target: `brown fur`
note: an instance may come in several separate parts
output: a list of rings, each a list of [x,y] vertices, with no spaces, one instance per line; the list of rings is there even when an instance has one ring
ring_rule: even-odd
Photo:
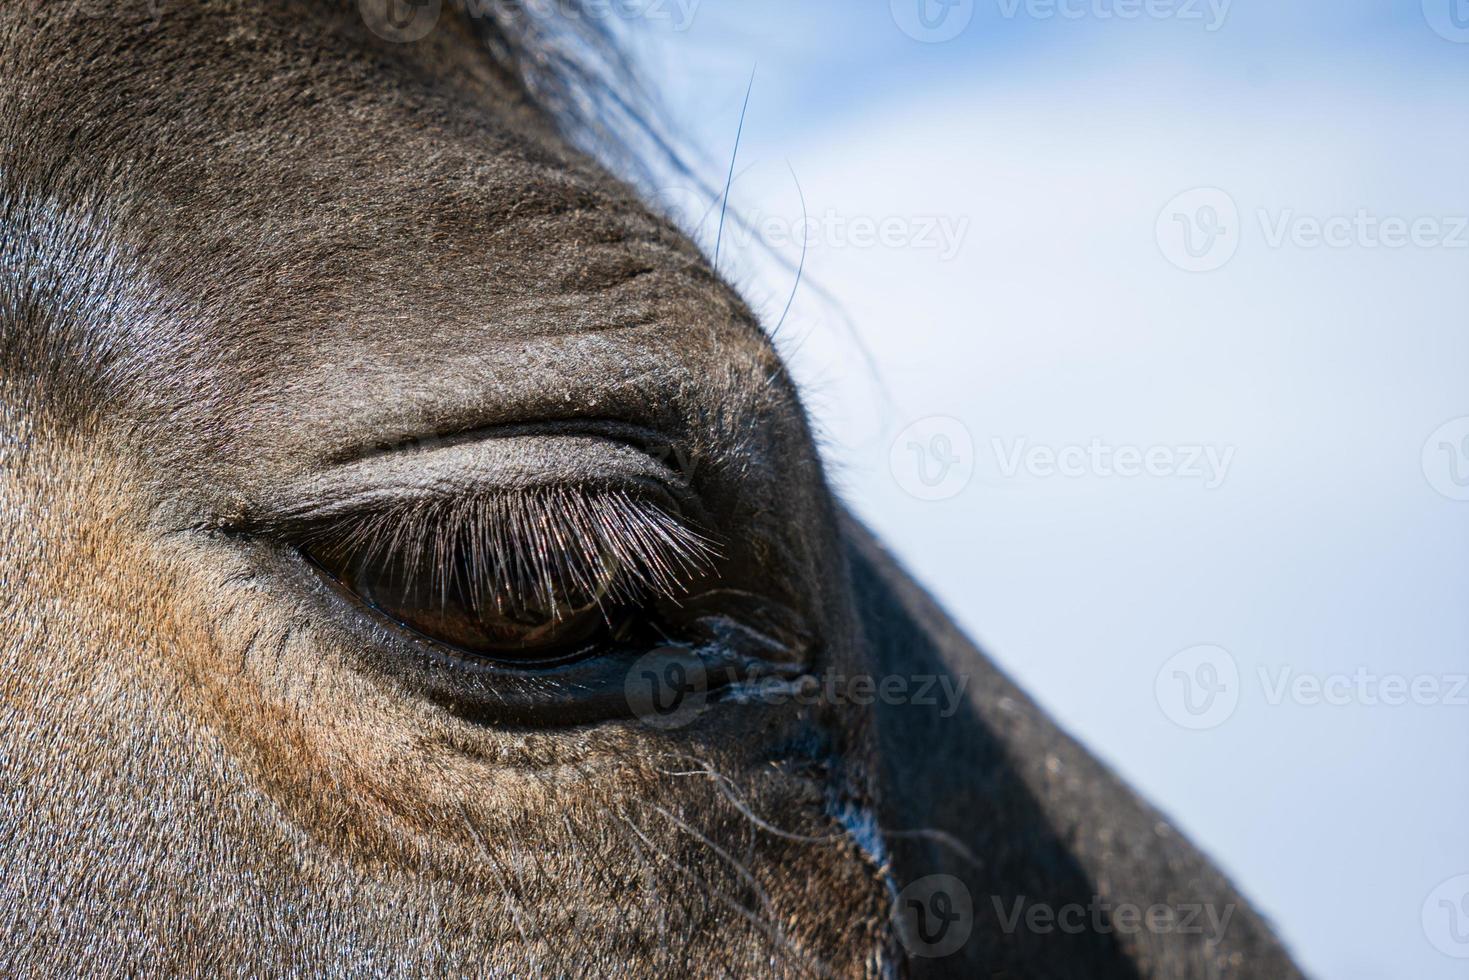
[[[7,975],[866,976],[989,971],[1042,976],[1283,976],[1292,968],[1257,917],[1242,909],[1220,947],[1177,936],[1015,937],[981,921],[965,950],[942,962],[907,959],[889,921],[891,898],[906,881],[938,870],[965,876],[983,915],[988,894],[1239,902],[1216,871],[1012,690],[831,501],[794,388],[748,310],[686,242],[570,143],[536,97],[534,51],[484,53],[485,26],[450,14],[426,41],[398,46],[373,37],[349,4],[222,0],[103,8],[12,2],[0,8],[0,554],[5,578],[0,717],[0,971]],[[821,641],[815,673],[945,672],[972,682],[963,712],[943,720],[922,709],[718,702],[689,727],[666,733],[629,720],[556,728],[486,723],[426,697],[360,660],[363,647],[392,646],[381,627],[345,611],[256,520],[355,447],[533,421],[574,431],[589,419],[656,429],[696,462],[698,497],[725,549],[723,576],[793,609]],[[526,463],[584,476],[578,459],[530,458]]]

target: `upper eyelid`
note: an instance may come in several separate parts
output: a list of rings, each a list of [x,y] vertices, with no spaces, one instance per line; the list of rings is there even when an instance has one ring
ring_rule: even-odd
[[[358,513],[448,500],[487,492],[530,491],[576,486],[650,496],[677,512],[700,511],[684,473],[626,441],[585,434],[515,434],[439,444],[415,444],[366,456],[289,481],[249,508],[240,529],[307,526]]]

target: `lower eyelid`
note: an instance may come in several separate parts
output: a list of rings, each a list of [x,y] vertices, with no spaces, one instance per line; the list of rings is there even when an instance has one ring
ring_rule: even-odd
[[[668,648],[684,661],[697,660],[709,675],[710,705],[716,703],[715,689],[739,690],[741,680],[804,675],[818,646],[800,614],[774,599],[734,589],[711,587],[676,603],[660,603],[648,629],[611,646],[587,651],[587,655],[525,669],[464,654],[397,627],[342,595],[330,579],[294,550],[246,539],[236,543],[250,549],[251,579],[269,586],[281,616],[298,624],[299,640],[331,660],[378,677],[408,698],[425,700],[469,723],[528,731],[591,724],[637,716],[628,699],[629,676],[655,651]]]

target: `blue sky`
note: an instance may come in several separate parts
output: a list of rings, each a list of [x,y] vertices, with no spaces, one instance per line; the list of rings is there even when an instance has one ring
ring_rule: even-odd
[[[1446,933],[1437,902],[1469,868],[1469,708],[1450,695],[1469,664],[1469,502],[1456,499],[1453,464],[1469,470],[1469,280],[1469,101],[1469,1],[1233,0],[1215,25],[1176,16],[1187,0],[1158,0],[1168,17],[1106,18],[1118,0],[1069,0],[1076,17],[1045,16],[1045,1],[972,0],[970,21],[949,41],[922,44],[898,27],[908,0],[702,0],[686,21],[640,24],[638,50],[654,82],[703,156],[703,177],[722,184],[750,71],[756,72],[732,199],[756,230],[726,234],[721,266],[773,325],[785,305],[804,234],[808,277],[778,338],[804,385],[837,487],[978,640],[1072,731],[1173,817],[1244,886],[1314,975],[1337,978],[1463,976],[1469,949]],[[1224,717],[1181,716],[1167,685],[1183,674],[1202,682],[1199,657],[1234,670]],[[934,488],[919,480],[912,446],[945,449],[959,476]],[[714,230],[686,187],[664,194],[707,246]],[[1154,470],[1126,476],[1111,464],[1120,451],[1157,452]],[[1437,693],[1400,705],[1380,696],[1392,677]],[[1314,683],[1345,694],[1334,704],[1311,694]]]

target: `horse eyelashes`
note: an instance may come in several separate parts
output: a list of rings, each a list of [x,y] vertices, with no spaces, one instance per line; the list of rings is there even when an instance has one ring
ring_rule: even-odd
[[[628,611],[661,599],[677,600],[698,579],[710,573],[718,556],[714,543],[654,501],[622,491],[550,488],[524,491],[497,491],[445,499],[415,500],[365,513],[336,517],[307,534],[301,546],[309,557],[371,606],[422,633],[471,650],[531,654],[542,648],[589,641],[597,625],[616,634]]]

